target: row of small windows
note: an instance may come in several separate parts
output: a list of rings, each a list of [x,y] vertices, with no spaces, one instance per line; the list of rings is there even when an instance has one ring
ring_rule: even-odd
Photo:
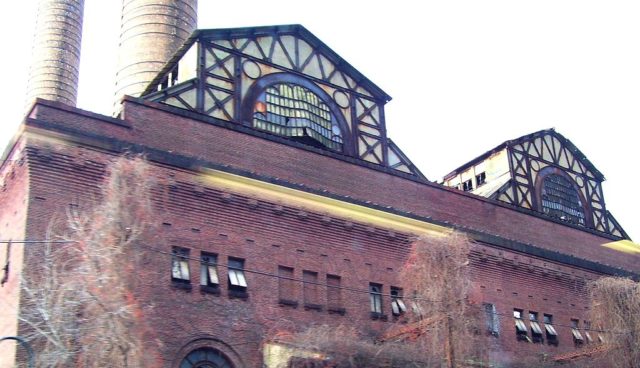
[[[326,308],[331,313],[345,314],[342,295],[341,277],[337,275],[327,274],[325,282],[321,284],[319,280],[319,273],[311,270],[302,270],[302,291],[305,309],[323,310],[324,305],[321,294],[320,286],[326,286]],[[201,290],[206,292],[219,293],[219,286],[218,259],[216,254],[202,252],[200,259],[200,282]],[[296,285],[299,281],[294,276],[294,268],[283,266],[278,266],[278,291],[280,304],[298,307]],[[191,275],[189,263],[190,255],[190,249],[179,247],[172,247],[172,266],[171,273],[172,281],[180,285],[191,285]],[[227,263],[227,280],[229,292],[238,296],[247,296],[247,282],[244,269],[244,259],[229,257]],[[369,288],[370,310],[373,319],[386,319],[383,303],[383,284],[370,283]],[[405,313],[407,309],[403,300],[403,291],[400,287],[391,286],[389,295],[391,296],[390,311],[395,316],[399,316]]]
[[[553,314],[543,314],[542,320],[539,319],[539,313],[535,311],[530,311],[525,315],[524,310],[515,308],[513,311],[513,315],[517,340],[535,343],[545,343],[545,339],[548,345],[558,345],[558,334],[554,326]],[[594,342],[590,333],[591,327],[589,321],[583,321],[585,322],[581,333],[580,320],[572,318],[570,326],[573,340],[576,345]],[[499,336],[500,332],[500,324],[499,315],[494,304],[489,303],[485,303],[484,308],[488,332],[495,336]],[[598,338],[602,343],[603,337],[599,334]]]
[[[473,179],[468,179],[458,186],[459,191],[460,190],[467,191],[472,191],[474,188],[474,184]],[[486,183],[486,172],[482,172],[478,174],[475,177],[476,188]]]
[[[218,288],[220,283],[218,274],[217,259],[217,255],[203,252],[202,251],[200,261],[200,280],[201,290],[216,293],[220,292]],[[244,271],[244,260],[239,258],[229,257],[227,262],[228,288],[230,294],[241,297],[246,295],[247,283]],[[181,284],[190,284],[191,280],[191,275],[189,265],[189,248],[173,247],[172,252],[172,272],[171,270],[172,281]]]

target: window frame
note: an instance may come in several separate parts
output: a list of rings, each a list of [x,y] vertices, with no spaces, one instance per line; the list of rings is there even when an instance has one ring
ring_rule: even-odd
[[[524,322],[523,318],[524,310],[516,308],[513,309],[513,314],[515,325],[516,337],[518,341],[523,341],[532,342],[528,335],[528,330]]]
[[[227,270],[228,275],[227,279],[228,283],[228,288],[230,295],[235,296],[239,296],[241,297],[246,296],[248,285],[245,274],[244,268],[245,264],[245,260],[241,258],[228,257]]]
[[[545,333],[548,345],[558,345],[558,336],[557,332],[553,326],[553,315],[551,314],[544,314],[543,317],[543,323],[545,327]]]
[[[370,310],[372,317],[381,317],[384,311],[383,306],[383,297],[382,299],[383,284],[371,283],[369,285],[369,290]]]
[[[499,316],[497,312],[497,308],[495,304],[491,303],[483,303],[483,309],[485,313],[485,320],[487,331],[492,336],[498,337],[500,333],[500,323]]]
[[[172,282],[178,283],[189,284],[191,283],[191,275],[189,261],[190,249],[188,248],[174,246],[172,247],[171,270],[171,278]]]
[[[403,289],[395,286],[391,286],[390,288],[391,302],[391,306],[392,314],[397,317],[402,315],[406,313],[407,309],[405,304],[403,300]]]

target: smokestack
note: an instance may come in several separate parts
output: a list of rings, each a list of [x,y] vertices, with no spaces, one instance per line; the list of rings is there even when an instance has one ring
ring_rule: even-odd
[[[197,0],[123,0],[118,67],[116,78],[115,109],[119,110],[120,101],[123,95],[139,96],[171,57],[196,29],[197,25]]]
[[[34,39],[32,61],[27,89],[27,104],[31,104],[35,98],[42,98],[50,100],[59,101],[72,106],[76,106],[78,83],[82,30],[84,6],[84,0],[39,0],[36,28]]]

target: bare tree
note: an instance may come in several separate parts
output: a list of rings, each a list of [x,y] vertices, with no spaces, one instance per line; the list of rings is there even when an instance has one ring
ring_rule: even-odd
[[[592,325],[604,331],[604,343],[607,348],[606,358],[611,362],[612,366],[624,368],[640,368],[640,319],[640,283],[625,278],[611,277],[603,277],[589,284],[591,303],[591,313]]]
[[[380,367],[441,367],[444,362],[449,367],[471,366],[477,363],[483,347],[480,343],[478,309],[468,306],[468,295],[471,284],[469,274],[469,254],[472,245],[466,237],[457,233],[435,237],[423,237],[416,240],[412,245],[408,258],[399,275],[404,289],[410,292],[404,299],[403,308],[410,307],[407,314],[408,324],[398,324],[376,338],[365,336],[353,327],[313,327],[289,338],[295,348],[319,353],[326,358],[321,366],[341,368]],[[304,358],[301,362],[301,366],[307,366]],[[289,361],[292,368],[296,366]]]
[[[431,355],[451,368],[463,365],[477,358],[480,347],[476,340],[482,338],[478,331],[479,322],[477,309],[469,308],[468,296],[471,285],[469,270],[469,255],[472,245],[466,236],[456,232],[442,236],[421,237],[414,242],[408,259],[402,270],[400,277],[406,291],[413,291],[413,313],[408,316],[415,321],[422,323],[422,328],[426,330],[422,337],[430,346]]]
[[[23,280],[23,303],[20,313],[20,321],[26,324],[27,338],[38,347],[38,367],[93,366],[141,367],[141,338],[136,335],[136,309],[131,292],[135,282],[136,242],[144,232],[151,215],[149,167],[141,157],[116,159],[109,167],[98,203],[87,211],[72,211],[63,225],[64,231],[56,236],[49,233],[47,238],[67,241],[45,243],[41,261],[36,263],[38,268]]]

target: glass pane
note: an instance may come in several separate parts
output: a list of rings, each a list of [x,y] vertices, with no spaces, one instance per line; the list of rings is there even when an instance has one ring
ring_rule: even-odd
[[[254,119],[253,124],[255,128],[271,132],[279,135],[291,137],[302,137],[304,142],[314,141],[323,146],[336,151],[341,151],[343,142],[340,128],[335,117],[331,112],[329,107],[320,97],[310,90],[299,85],[282,83],[267,87],[254,103]]]
[[[219,282],[217,272],[217,267],[212,265],[210,265],[208,266],[208,270],[209,282],[212,284],[218,284]]]

